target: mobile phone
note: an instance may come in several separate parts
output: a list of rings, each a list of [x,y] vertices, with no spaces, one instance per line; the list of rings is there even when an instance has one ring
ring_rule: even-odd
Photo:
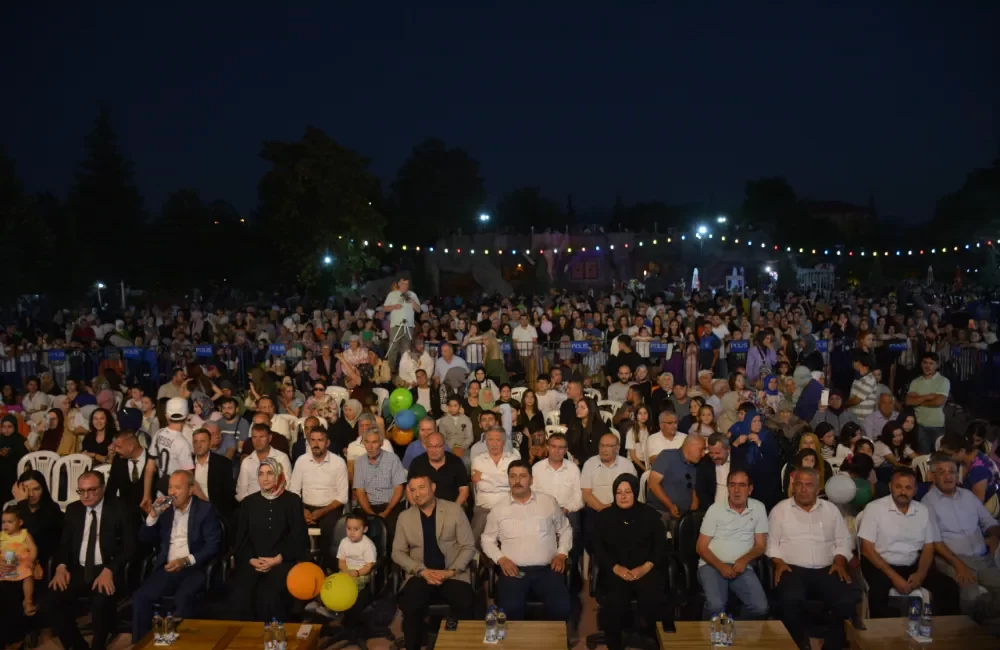
[[[820,402],[820,406],[824,407],[828,406],[830,391],[829,389],[823,389],[821,393]]]
[[[446,627],[444,628],[448,631],[453,631],[457,629],[458,625],[458,620],[453,618],[448,618],[446,622]]]

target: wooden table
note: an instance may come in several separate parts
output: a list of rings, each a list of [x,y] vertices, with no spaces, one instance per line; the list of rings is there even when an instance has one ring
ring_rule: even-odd
[[[567,646],[567,633],[566,624],[562,622],[540,621],[508,621],[507,626],[507,635],[505,641],[495,644],[483,644],[485,632],[485,620],[460,620],[456,630],[450,631],[446,630],[446,621],[442,621],[438,637],[434,646],[435,650],[467,650],[471,648],[492,648],[512,650],[565,650]]]
[[[775,650],[798,650],[798,646],[793,641],[783,624],[779,621],[764,620],[766,621],[736,621],[734,643],[732,647],[736,649],[747,648]],[[710,641],[709,622],[687,621],[675,622],[676,632],[672,633],[665,632],[661,623],[657,623],[657,632],[660,648],[672,650],[711,650]]]
[[[178,629],[179,637],[172,646],[164,647],[174,650],[264,650],[264,622],[216,621],[191,619],[182,621]],[[296,636],[301,624],[285,624],[288,646],[288,650],[317,650],[321,626],[314,624],[307,639],[299,640]],[[133,650],[154,649],[153,635],[151,631],[143,637]]]
[[[910,650],[940,648],[975,650],[1000,647],[1000,640],[990,635],[986,629],[976,624],[971,618],[964,616],[934,616],[932,630],[933,639],[931,643],[919,643],[905,635],[907,620],[903,618],[868,619],[864,621],[865,630],[857,630],[848,621],[846,629],[847,637],[853,650]]]

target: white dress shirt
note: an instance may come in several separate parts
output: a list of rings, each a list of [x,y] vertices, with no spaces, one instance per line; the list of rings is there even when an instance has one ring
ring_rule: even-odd
[[[256,451],[252,451],[241,463],[236,490],[236,499],[240,502],[248,496],[260,491],[257,475],[261,462]],[[292,465],[287,455],[271,446],[266,457],[278,460],[287,476]]]
[[[715,502],[724,506],[728,504],[728,476],[730,472],[731,463],[728,458],[726,462],[720,465],[715,465],[716,490],[715,497]]]
[[[786,564],[807,568],[822,568],[831,566],[836,555],[840,555],[849,561],[852,556],[852,540],[845,521],[837,506],[823,499],[818,499],[811,509],[807,511],[795,503],[794,499],[788,498],[778,503],[772,510],[769,517],[769,531],[767,555],[773,559],[782,559]]]
[[[97,505],[91,508],[86,508],[84,520],[84,526],[82,538],[82,542],[79,554],[79,563],[82,568],[86,564],[87,546],[91,525],[91,511],[96,512],[96,523],[98,527],[98,533],[96,539],[97,545],[95,551],[95,566],[103,565],[103,560],[100,545],[100,526],[102,518],[103,504],[103,498]]]
[[[289,490],[301,497],[303,504],[318,507],[324,507],[336,501],[342,504],[348,503],[349,485],[346,462],[337,455],[327,451],[326,456],[322,461],[317,461],[311,453],[307,453],[297,459],[291,478]]]
[[[201,490],[206,500],[210,499],[208,487],[208,479],[210,455],[207,453],[202,463],[196,456],[194,460],[194,476],[195,482]]]
[[[26,393],[22,398],[22,408],[25,412],[30,414],[38,411],[47,410],[51,403],[51,397],[47,394],[37,390],[34,394]]]
[[[188,539],[189,517],[191,510],[191,501],[189,501],[187,508],[182,511],[174,506],[169,546],[167,557],[168,562],[180,559],[187,558],[190,566],[195,565],[195,557],[190,552]],[[156,524],[158,518],[151,514],[146,517],[146,525],[151,527]]]
[[[136,472],[139,481],[143,480],[145,467],[147,458],[147,454],[144,449],[137,459],[129,459],[127,465],[129,480],[131,481],[133,470]]]
[[[925,544],[942,541],[935,518],[931,516],[927,506],[912,500],[905,514],[899,510],[890,495],[871,502],[865,507],[861,525],[858,531],[858,536],[873,543],[877,552],[885,561],[894,566],[911,566],[915,564]]]
[[[481,540],[483,552],[494,562],[499,562],[500,558],[506,557],[519,566],[547,566],[558,553],[568,556],[572,546],[572,531],[571,526],[555,499],[548,495],[532,490],[530,499],[523,504],[516,501],[509,495],[496,504],[490,511]]]
[[[614,503],[613,484],[616,478],[622,474],[637,475],[633,462],[617,454],[613,464],[609,466],[602,462],[600,456],[596,455],[586,461],[582,469],[580,483],[582,488],[590,488],[594,497],[604,504],[610,504]]]
[[[672,440],[669,440],[659,431],[649,436],[646,441],[646,458],[651,459],[664,450],[677,449],[681,448],[687,436],[685,433],[677,432]]]
[[[535,463],[532,470],[533,482],[533,489],[551,496],[556,500],[560,507],[570,512],[575,512],[583,508],[583,504],[579,468],[572,462],[567,459],[562,460],[559,468],[554,468],[547,458]]]
[[[504,451],[498,462],[494,462],[488,451],[473,457],[471,468],[473,472],[477,471],[481,472],[481,479],[475,485],[475,505],[482,508],[491,509],[498,503],[509,498],[510,494],[509,480],[507,476],[507,471],[509,464],[520,456]]]

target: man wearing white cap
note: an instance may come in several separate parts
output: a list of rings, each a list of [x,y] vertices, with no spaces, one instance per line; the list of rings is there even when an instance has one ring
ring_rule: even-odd
[[[147,512],[152,501],[154,493],[158,487],[156,479],[168,477],[176,471],[181,470],[193,471],[194,467],[191,440],[192,431],[185,425],[188,415],[187,400],[178,397],[169,399],[165,409],[168,426],[161,429],[154,435],[148,451],[149,455],[156,463],[147,463],[145,480],[144,497],[140,505]]]

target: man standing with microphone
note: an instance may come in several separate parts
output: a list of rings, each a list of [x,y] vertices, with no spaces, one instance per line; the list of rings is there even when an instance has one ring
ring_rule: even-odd
[[[409,279],[401,276],[396,282],[398,289],[390,292],[384,303],[384,308],[390,315],[390,345],[386,357],[386,361],[393,372],[398,372],[398,359],[401,353],[406,352],[409,348],[414,319],[415,310],[419,312],[420,308],[417,296],[409,290]]]

